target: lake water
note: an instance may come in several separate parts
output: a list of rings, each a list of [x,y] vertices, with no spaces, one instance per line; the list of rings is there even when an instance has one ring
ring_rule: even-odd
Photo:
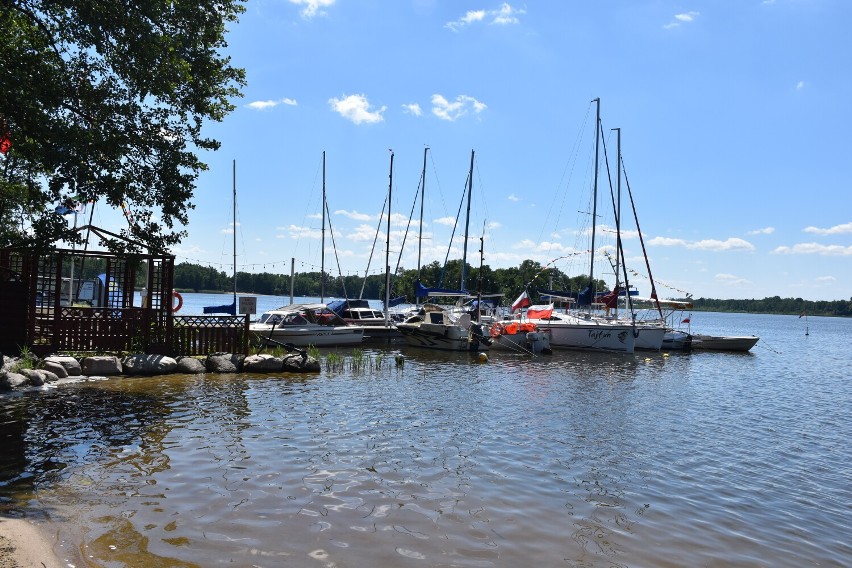
[[[852,562],[852,386],[850,378],[852,319],[760,315],[693,313],[695,332],[760,335],[751,353],[638,353],[633,356],[566,352],[532,358],[492,351],[486,364],[473,355],[430,352],[401,346],[365,347],[360,363],[350,350],[324,351],[323,372],[308,376],[214,375],[117,378],[0,396],[0,514],[37,515],[60,540],[60,554],[76,566],[514,567],[519,566],[625,567],[756,567],[849,566]],[[343,355],[343,363],[328,364],[331,352]],[[184,295],[186,311],[195,299]]]

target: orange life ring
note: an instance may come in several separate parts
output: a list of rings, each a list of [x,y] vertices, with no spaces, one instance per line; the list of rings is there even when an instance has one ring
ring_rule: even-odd
[[[498,322],[494,322],[490,328],[490,335],[495,338],[501,336],[504,332],[503,325]]]
[[[182,308],[183,304],[183,299],[180,293],[173,291],[173,299],[177,301],[176,305],[173,303],[171,307],[171,312],[173,313],[177,312]]]

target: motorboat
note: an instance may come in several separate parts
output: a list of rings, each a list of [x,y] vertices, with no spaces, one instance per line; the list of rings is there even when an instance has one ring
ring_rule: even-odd
[[[692,348],[704,350],[732,351],[745,352],[750,350],[758,341],[760,337],[754,336],[716,336],[700,334],[692,334]]]
[[[291,304],[277,309],[264,312],[258,320],[249,324],[249,330],[256,342],[261,345],[280,345],[302,347],[356,346],[361,344],[364,338],[364,327],[349,324],[328,308],[326,304]]]
[[[493,323],[489,329],[489,334],[492,340],[492,349],[500,349],[529,354],[551,354],[549,335],[541,330],[533,323],[508,320]]]
[[[492,345],[492,340],[488,335],[483,333],[481,324],[471,321],[469,314],[461,314],[457,319],[453,318],[451,312],[442,306],[434,304],[424,304],[421,308],[420,313],[396,324],[396,328],[402,333],[408,345],[423,348],[453,351],[479,351],[487,349]]]

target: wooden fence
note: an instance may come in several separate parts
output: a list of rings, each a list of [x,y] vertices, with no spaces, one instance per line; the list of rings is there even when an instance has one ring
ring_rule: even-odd
[[[219,352],[248,354],[249,342],[249,315],[225,316],[188,316],[173,316],[172,343],[175,353],[183,355],[205,355]]]
[[[34,352],[116,352],[160,354],[173,356],[186,355],[206,355],[216,352],[223,352],[247,354],[249,345],[248,316],[180,316],[169,314],[164,318],[156,317],[158,312],[143,308],[106,308],[62,307],[57,314],[46,313],[42,316],[36,315],[34,334],[37,340],[33,347]]]

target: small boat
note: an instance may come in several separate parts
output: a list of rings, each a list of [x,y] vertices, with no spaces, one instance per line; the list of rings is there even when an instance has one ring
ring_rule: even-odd
[[[715,336],[699,334],[692,334],[692,348],[695,349],[745,352],[750,350],[758,341],[760,337],[754,336]]]
[[[684,331],[668,328],[667,328],[663,337],[662,348],[664,350],[680,350],[687,351],[692,348],[692,335]]]
[[[349,325],[336,314],[327,308],[326,304],[291,304],[262,314],[258,320],[249,324],[249,330],[256,342],[262,345],[270,345],[287,344],[298,347],[305,347],[311,345],[315,347],[344,346],[359,346],[363,341],[365,327]]]
[[[405,322],[396,324],[396,328],[402,333],[408,345],[423,348],[452,351],[479,351],[487,349],[492,345],[492,339],[483,333],[481,325],[471,321],[469,314],[463,314],[457,319],[453,319],[450,311],[441,306],[434,304],[423,304],[420,314],[408,318]]]
[[[492,348],[509,350],[522,353],[545,354],[552,354],[548,334],[540,330],[534,323],[507,320],[493,323],[488,331],[492,341]]]

